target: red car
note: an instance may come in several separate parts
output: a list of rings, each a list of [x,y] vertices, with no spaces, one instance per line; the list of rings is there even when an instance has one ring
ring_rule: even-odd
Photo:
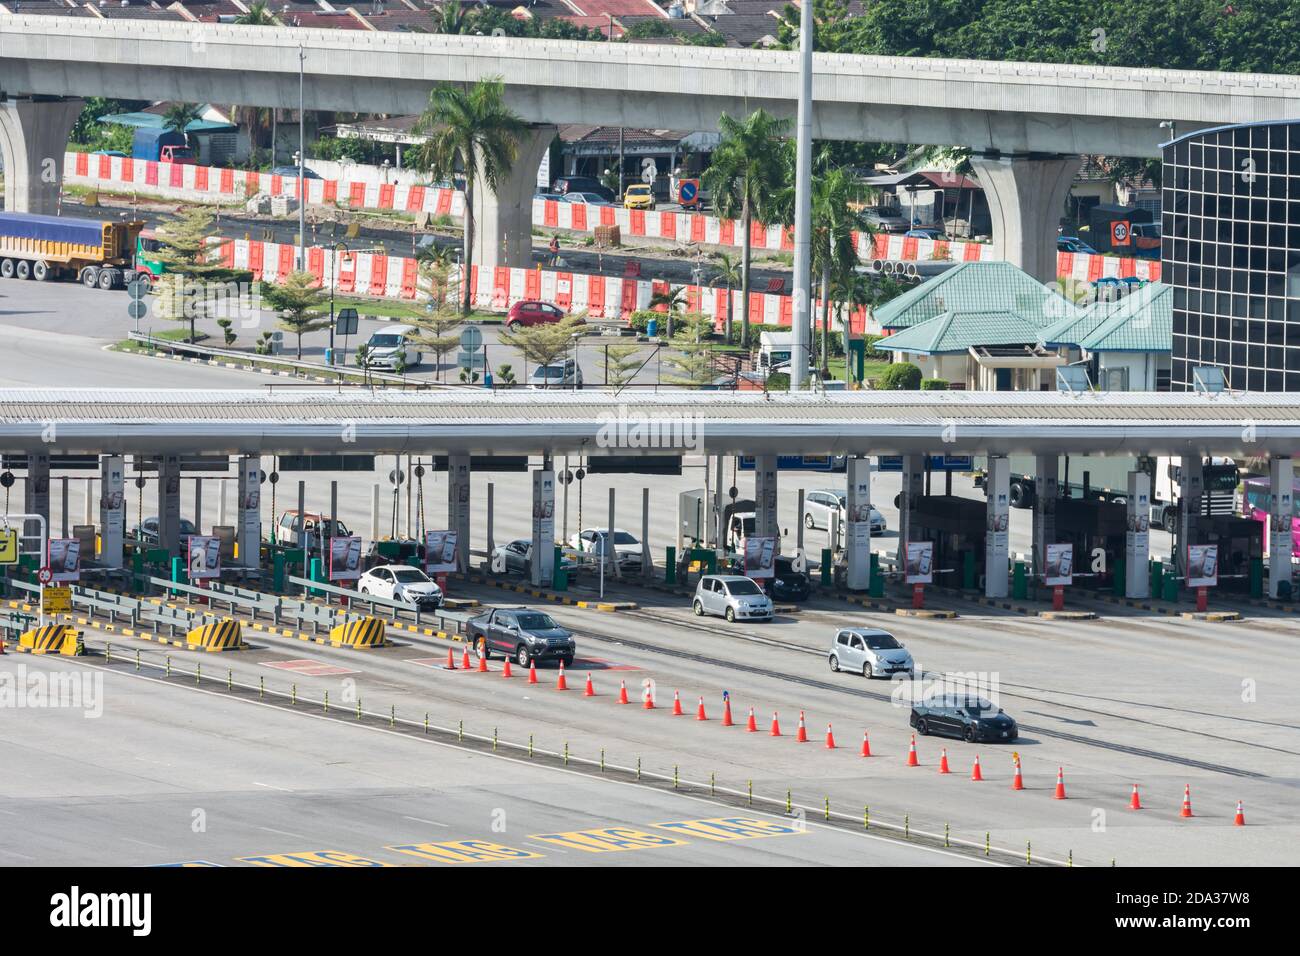
[[[534,300],[526,300],[514,304],[509,310],[505,324],[508,329],[518,324],[527,326],[549,323],[557,323],[563,320],[566,316],[563,311],[554,305]]]

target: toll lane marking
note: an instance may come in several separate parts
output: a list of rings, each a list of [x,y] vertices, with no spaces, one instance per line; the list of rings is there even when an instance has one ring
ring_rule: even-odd
[[[392,865],[341,851],[327,851],[309,851],[238,858],[238,861],[264,867],[387,867]]]
[[[654,824],[656,828],[666,829],[678,834],[694,836],[710,840],[726,842],[807,833],[806,829],[774,821],[743,817],[729,817],[669,822]]]
[[[593,853],[637,850],[673,846],[686,845],[685,841],[624,827],[609,827],[588,830],[529,835],[532,839]]]
[[[464,840],[444,842],[411,844],[389,846],[385,849],[425,859],[451,864],[524,860],[540,858],[544,855],[486,841]]]

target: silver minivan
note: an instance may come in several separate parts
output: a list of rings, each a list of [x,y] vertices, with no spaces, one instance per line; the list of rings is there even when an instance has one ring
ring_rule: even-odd
[[[707,614],[723,616],[729,623],[738,620],[759,620],[770,621],[773,616],[773,602],[750,577],[737,575],[705,575],[698,582],[692,605],[695,615],[702,616]]]
[[[832,672],[846,671],[860,673],[867,678],[897,674],[905,674],[910,677],[914,672],[914,662],[909,652],[888,632],[880,629],[863,627],[840,628],[829,653],[828,662]]]

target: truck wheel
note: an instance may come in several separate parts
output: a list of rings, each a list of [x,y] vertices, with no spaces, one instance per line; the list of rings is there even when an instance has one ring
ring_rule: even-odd
[[[8,279],[14,277],[15,267],[15,263],[13,259],[5,258],[0,261],[0,278]]]
[[[1009,488],[1009,503],[1010,507],[1019,509],[1031,506],[1033,502],[1033,492],[1032,487],[1018,482],[1012,482]]]
[[[115,287],[118,283],[118,279],[119,273],[114,269],[102,269],[99,274],[98,281],[99,288],[106,291]]]
[[[49,266],[43,261],[38,260],[33,264],[32,271],[32,276],[34,280],[41,282],[46,281],[50,274]]]
[[[89,288],[94,288],[98,285],[99,277],[99,267],[89,266],[82,270],[80,278],[83,285]]]
[[[25,260],[20,260],[16,263],[15,270],[15,276],[19,279],[25,280],[31,277],[31,268],[30,263]]]

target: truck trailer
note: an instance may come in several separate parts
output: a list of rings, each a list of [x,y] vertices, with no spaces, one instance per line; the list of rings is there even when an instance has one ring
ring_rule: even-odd
[[[93,220],[19,213],[0,212],[0,278],[33,279],[40,282],[55,279],[75,279],[92,288],[109,289],[122,287],[133,272],[138,237],[145,224],[138,221]]]

